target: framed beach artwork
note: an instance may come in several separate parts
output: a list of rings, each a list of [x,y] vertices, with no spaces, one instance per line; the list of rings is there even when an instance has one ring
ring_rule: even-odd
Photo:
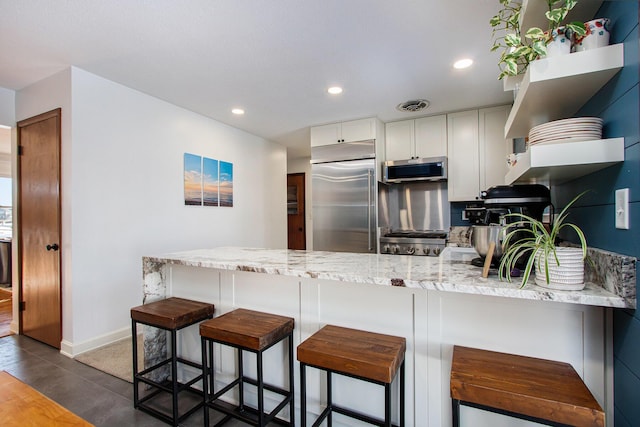
[[[202,182],[202,157],[194,154],[184,153],[184,205],[194,205],[201,206],[203,201]]]
[[[214,159],[203,157],[203,173],[202,177],[203,181],[203,206],[219,206],[219,161]]]
[[[218,206],[233,207],[233,164],[228,162],[221,161],[188,153],[184,153],[184,204],[194,206]]]
[[[228,162],[220,161],[219,168],[219,186],[220,202],[220,206],[231,207],[233,206],[233,164]]]

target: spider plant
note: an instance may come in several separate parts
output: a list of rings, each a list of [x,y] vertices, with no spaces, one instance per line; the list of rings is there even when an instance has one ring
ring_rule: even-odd
[[[576,233],[579,239],[584,260],[587,254],[587,243],[583,232],[577,225],[565,222],[568,215],[568,210],[586,191],[574,198],[554,219],[548,231],[542,222],[528,215],[517,213],[513,213],[505,215],[519,219],[510,225],[516,227],[507,233],[503,242],[504,254],[499,265],[499,278],[511,282],[511,271],[516,267],[516,263],[522,258],[528,257],[524,271],[521,288],[525,286],[530,277],[536,258],[544,259],[546,276],[546,282],[549,283],[548,263],[550,258],[555,261],[556,265],[560,265],[556,251],[556,241],[561,230],[568,227]],[[523,235],[525,236],[512,243],[510,241]],[[535,257],[540,250],[541,256]],[[549,257],[550,253],[554,257]]]

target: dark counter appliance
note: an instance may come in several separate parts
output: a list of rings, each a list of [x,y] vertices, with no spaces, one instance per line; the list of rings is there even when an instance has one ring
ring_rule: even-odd
[[[477,202],[467,207],[465,211],[474,228],[502,226],[506,228],[504,235],[521,227],[518,223],[519,219],[508,214],[517,213],[526,215],[542,222],[545,209],[551,205],[550,192],[546,186],[539,184],[522,184],[520,185],[504,185],[492,187],[481,193],[482,203]],[[475,265],[484,266],[484,256],[471,261]],[[522,237],[515,235],[510,241],[514,242],[531,234],[522,232]],[[494,257],[493,262],[494,266],[499,263],[501,257]]]

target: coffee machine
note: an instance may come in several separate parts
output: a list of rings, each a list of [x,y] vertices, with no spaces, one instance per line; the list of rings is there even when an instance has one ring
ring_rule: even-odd
[[[516,185],[503,185],[495,186],[481,192],[482,201],[475,202],[467,206],[464,212],[474,227],[493,226],[501,226],[506,228],[505,232],[510,232],[520,227],[517,223],[520,218],[507,215],[517,213],[529,216],[537,220],[542,221],[545,209],[551,205],[550,191],[546,186],[539,184],[518,184]],[[473,259],[472,264],[480,266],[484,265],[484,257]],[[512,242],[531,235],[523,233],[521,237],[517,234],[510,238]],[[500,261],[499,257],[493,257],[492,266],[498,265]]]

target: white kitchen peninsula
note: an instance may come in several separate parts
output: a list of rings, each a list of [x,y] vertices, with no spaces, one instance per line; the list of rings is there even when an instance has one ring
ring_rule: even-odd
[[[608,421],[613,419],[613,373],[609,308],[635,307],[635,296],[619,296],[591,282],[583,291],[552,291],[530,284],[519,290],[519,283],[500,282],[494,274],[485,279],[481,277],[481,269],[469,264],[476,255],[473,249],[447,248],[440,257],[427,257],[237,248],[226,248],[182,252],[143,258],[145,303],[170,295],[215,303],[217,315],[240,307],[289,316],[295,318],[294,342],[296,346],[326,323],[401,336],[407,339],[406,368],[406,418],[408,426],[445,426],[451,423],[451,401],[449,397],[449,374],[453,344],[570,362],[607,413]],[[345,378],[334,381],[334,400],[376,416],[382,416],[382,392],[379,387]],[[507,425],[497,415],[463,407],[463,425],[486,426]],[[282,349],[275,349],[271,360],[265,354],[265,363],[269,368],[268,381],[282,385]],[[181,341],[180,348],[197,361],[201,353],[197,327],[192,327]],[[219,349],[216,355],[222,366],[219,378],[231,371],[235,360],[229,351]],[[148,356],[162,343],[163,336],[145,336],[145,351]],[[619,274],[635,290],[635,260]],[[316,392],[310,392],[308,410],[316,415],[320,407]],[[325,377],[317,374],[309,379],[312,391]],[[296,368],[296,407],[299,412],[299,372]],[[337,416],[334,421],[337,426],[344,420]]]

